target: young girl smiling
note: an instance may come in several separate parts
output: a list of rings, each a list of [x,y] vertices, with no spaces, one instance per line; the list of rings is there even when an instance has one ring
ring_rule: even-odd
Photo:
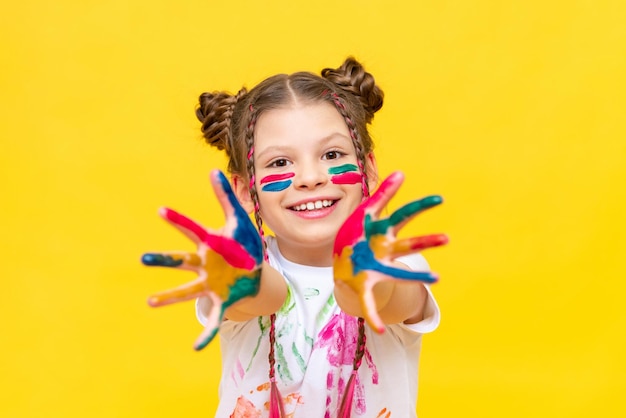
[[[207,328],[195,344],[198,349],[207,345],[219,328],[222,356],[222,376],[217,417],[415,417],[421,335],[437,328],[440,312],[426,284],[437,280],[418,251],[447,242],[444,235],[396,239],[397,231],[418,213],[441,202],[435,195],[408,204],[384,219],[379,214],[403,182],[401,173],[393,173],[369,196],[379,179],[368,125],[383,103],[383,93],[357,60],[349,57],[339,68],[323,70],[320,76],[305,72],[270,77],[248,92],[245,88],[235,95],[224,92],[202,93],[197,111],[205,141],[228,154],[232,187],[219,171],[211,172],[212,185],[226,215],[226,226],[214,232],[167,208],[160,214],[197,244],[197,253],[144,254],[144,264],[190,269],[199,274],[194,282],[151,297],[153,307],[197,297],[197,316]],[[246,214],[254,213],[256,229]],[[274,233],[266,237],[264,224]]]

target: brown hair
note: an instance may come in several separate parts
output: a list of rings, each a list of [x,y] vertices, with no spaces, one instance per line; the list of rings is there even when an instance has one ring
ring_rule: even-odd
[[[299,102],[316,102],[325,101],[334,104],[345,119],[354,141],[358,159],[365,165],[365,157],[374,147],[367,128],[375,113],[383,106],[383,92],[375,83],[374,77],[364,69],[362,65],[352,57],[348,57],[341,66],[335,69],[327,68],[321,71],[321,76],[306,72],[297,72],[289,75],[281,74],[267,78],[248,92],[244,87],[235,96],[225,92],[204,93],[200,95],[196,115],[202,123],[202,133],[207,143],[225,151],[229,158],[228,171],[246,177],[253,175],[249,169],[249,153],[253,145],[254,127],[256,120],[264,111]]]

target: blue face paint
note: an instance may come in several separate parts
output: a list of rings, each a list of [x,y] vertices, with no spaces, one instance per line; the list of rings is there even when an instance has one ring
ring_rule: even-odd
[[[260,184],[262,185],[262,191],[276,192],[284,190],[292,184],[292,180],[288,180],[296,175],[291,171],[290,173],[273,174],[265,177],[260,180]]]
[[[262,187],[262,191],[272,192],[276,192],[281,191],[286,189],[292,184],[292,180],[287,180],[283,181],[279,181],[263,185]]]

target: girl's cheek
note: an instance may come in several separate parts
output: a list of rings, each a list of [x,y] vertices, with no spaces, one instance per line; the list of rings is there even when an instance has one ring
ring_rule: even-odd
[[[357,166],[353,164],[345,164],[340,166],[330,168],[328,171],[331,176],[331,182],[334,184],[356,184],[361,183],[362,179],[362,175],[359,171]]]
[[[290,178],[294,177],[296,173],[284,173],[280,174],[269,175],[264,177],[260,180],[261,190],[268,192],[277,192],[282,191],[286,189],[292,184],[292,180]]]

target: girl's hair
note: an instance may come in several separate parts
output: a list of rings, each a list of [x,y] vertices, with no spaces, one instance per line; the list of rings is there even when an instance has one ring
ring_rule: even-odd
[[[335,69],[327,68],[321,71],[321,76],[306,72],[297,72],[289,75],[281,74],[270,77],[260,83],[249,92],[243,87],[235,96],[225,92],[204,93],[200,95],[196,115],[202,124],[202,133],[207,143],[225,151],[229,158],[228,171],[246,177],[250,176],[248,155],[253,145],[254,126],[257,119],[263,112],[301,102],[307,103],[328,102],[335,105],[344,118],[353,136],[358,157],[364,165],[364,158],[374,147],[367,128],[375,113],[383,106],[383,92],[375,83],[374,77],[364,69],[362,65],[352,57],[348,57],[341,66]]]

